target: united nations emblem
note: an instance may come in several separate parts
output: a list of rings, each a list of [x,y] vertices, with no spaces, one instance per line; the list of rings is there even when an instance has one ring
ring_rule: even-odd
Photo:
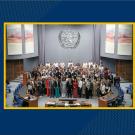
[[[81,33],[70,30],[62,30],[61,32],[60,30],[59,37],[59,41],[62,47],[67,48],[76,48],[78,45],[80,41],[80,34]]]

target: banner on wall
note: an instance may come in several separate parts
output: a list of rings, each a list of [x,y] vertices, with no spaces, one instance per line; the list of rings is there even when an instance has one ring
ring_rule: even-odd
[[[132,55],[132,25],[130,24],[120,24],[122,25],[118,25],[118,43],[117,54],[120,55]]]
[[[115,38],[114,40],[115,36],[115,24],[107,24],[106,27],[106,34],[105,47],[105,53],[115,54],[114,53],[114,42]]]
[[[34,42],[33,29],[33,25],[31,24],[26,24],[25,26],[24,24],[25,38],[25,52],[26,54],[33,53],[34,53]]]
[[[15,24],[11,24],[13,25],[8,25],[7,28],[7,39],[8,51],[8,55],[18,55],[22,54],[22,35],[21,28],[21,24],[16,24],[18,25]]]

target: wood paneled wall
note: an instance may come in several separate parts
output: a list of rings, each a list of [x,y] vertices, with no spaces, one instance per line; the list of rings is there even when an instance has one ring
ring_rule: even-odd
[[[132,82],[133,80],[133,61],[121,60],[117,60],[116,63],[116,74],[117,72],[119,76],[123,77],[123,78]]]
[[[7,60],[6,63],[6,79],[10,81],[10,80],[14,80],[16,78],[21,74],[23,73],[23,60]]]

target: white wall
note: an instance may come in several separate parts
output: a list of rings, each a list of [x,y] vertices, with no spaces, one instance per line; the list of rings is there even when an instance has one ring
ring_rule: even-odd
[[[70,28],[80,33],[80,42],[77,48],[72,48],[74,49],[69,48],[65,48],[61,47],[61,46],[59,42],[58,37],[60,31],[66,29],[66,26],[62,25],[48,25],[46,26],[45,27],[45,60],[51,62],[60,61],[67,62],[71,59],[72,61],[76,63],[80,62],[88,61],[92,59],[92,52],[93,36],[92,25],[78,25],[70,26]]]

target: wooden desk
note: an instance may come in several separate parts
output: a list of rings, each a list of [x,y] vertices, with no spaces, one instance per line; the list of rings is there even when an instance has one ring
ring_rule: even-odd
[[[114,93],[109,93],[106,95],[102,97],[101,97],[98,99],[99,107],[108,107],[108,103],[113,102],[116,98],[117,100],[118,94],[117,92]]]
[[[90,102],[88,101],[81,101],[80,103],[81,107],[91,107],[92,106]]]
[[[56,101],[52,99],[48,100],[45,104],[45,107],[55,107],[56,105]]]
[[[19,93],[19,97],[22,99],[23,99],[24,103],[24,106],[27,107],[38,107],[38,98],[35,96],[29,96],[32,98],[28,99],[27,91],[27,87],[25,86],[24,86],[20,89]]]
[[[45,104],[45,107],[91,107],[92,106],[90,102],[91,101],[79,101],[76,99],[71,99],[73,100],[69,99],[68,101],[67,97],[66,99],[62,98],[64,99],[60,99],[61,101],[52,100],[48,100]],[[74,103],[71,104],[67,103],[69,101],[73,101]]]
[[[73,104],[75,100],[76,101],[78,100],[75,98],[59,98],[59,101],[68,101],[70,103],[68,104]]]
[[[34,99],[30,100],[32,99],[28,100],[28,106],[31,107],[38,107],[38,99],[36,98]]]
[[[38,107],[38,98],[36,97],[29,99],[26,97],[23,99],[25,100],[23,101],[28,103],[28,107]]]
[[[99,107],[107,107],[108,105],[108,101],[107,100],[103,100],[100,98],[98,99]]]

